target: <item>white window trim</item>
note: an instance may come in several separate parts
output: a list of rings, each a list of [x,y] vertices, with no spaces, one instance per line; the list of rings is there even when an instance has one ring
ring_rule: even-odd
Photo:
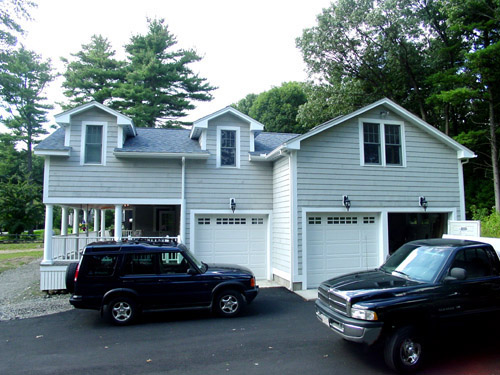
[[[82,121],[81,149],[80,150],[80,165],[99,165],[106,166],[106,160],[107,138],[107,132],[108,124],[107,122],[89,121]],[[95,125],[103,127],[102,142],[102,148],[101,163],[85,163],[85,149],[86,131],[88,125]]]
[[[402,168],[406,167],[406,156],[405,135],[405,131],[404,122],[391,120],[367,118],[359,118],[359,139],[360,161],[360,166],[373,167],[381,167],[398,168]],[[380,156],[381,160],[381,164],[375,164],[365,163],[364,150],[364,134],[363,123],[372,123],[379,124],[380,133],[380,150],[381,154]],[[385,125],[400,125],[401,150],[401,165],[386,164],[385,134]]]
[[[240,168],[240,128],[232,126],[217,126],[217,152],[216,156],[217,160],[216,164],[217,168]],[[225,166],[221,165],[221,131],[224,130],[236,131],[236,155],[235,166]]]

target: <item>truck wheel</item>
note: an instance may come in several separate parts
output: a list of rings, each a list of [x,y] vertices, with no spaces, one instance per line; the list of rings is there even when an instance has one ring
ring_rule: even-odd
[[[223,317],[232,317],[236,316],[240,313],[244,306],[244,300],[242,296],[239,292],[232,290],[225,290],[220,293],[215,297],[214,302],[214,307],[217,314]]]
[[[137,317],[139,313],[138,307],[136,303],[133,299],[124,296],[120,296],[110,301],[106,306],[105,311],[105,315],[109,322],[115,325],[119,325],[121,326],[131,324]]]
[[[424,347],[422,339],[417,333],[416,329],[412,327],[403,327],[396,330],[389,338],[385,345],[384,354],[386,364],[395,371],[402,372],[413,372],[419,369],[422,363],[424,351],[423,352]]]
[[[71,293],[75,292],[74,291],[74,281],[76,270],[78,266],[79,262],[73,262],[68,265],[66,271],[65,278],[66,290]]]

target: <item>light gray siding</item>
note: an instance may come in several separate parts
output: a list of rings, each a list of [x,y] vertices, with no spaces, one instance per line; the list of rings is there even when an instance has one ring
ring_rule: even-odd
[[[249,162],[250,138],[251,134],[248,123],[230,114],[226,114],[209,122],[207,132],[207,150],[211,154],[207,160],[187,160],[186,165],[186,184],[187,214],[189,218],[191,209],[211,211],[229,210],[229,198],[236,198],[236,213],[243,211],[272,210],[273,200],[272,177],[273,171],[271,163],[263,162]],[[217,168],[217,126],[240,127],[240,168]],[[190,239],[191,224],[188,220],[186,228],[186,238]]]
[[[289,156],[280,159],[274,164],[273,181],[273,224],[272,228],[273,232],[272,250],[271,259],[273,267],[283,272],[291,273],[291,253],[292,249],[291,238],[291,189]]]
[[[348,195],[353,208],[380,209],[414,208],[416,213],[422,210],[418,205],[418,197],[424,195],[433,209],[441,207],[444,209],[455,208],[460,215],[460,186],[458,162],[456,152],[418,127],[408,122],[404,122],[404,133],[406,144],[406,167],[361,166],[360,153],[360,135],[358,117],[351,120],[333,127],[303,141],[298,155],[297,170],[299,267],[300,273],[302,262],[302,221],[301,212],[304,207],[310,207],[342,209],[341,199],[343,195]],[[362,118],[380,119],[380,107],[368,113],[363,114]],[[392,117],[391,120],[401,121],[403,119]]]
[[[70,158],[50,157],[49,180],[48,198],[73,198],[84,202],[90,198],[121,198],[125,203],[128,198],[141,199],[181,199],[181,164],[179,160],[135,159],[116,159],[112,152],[117,146],[117,136],[119,129],[116,123],[116,117],[98,109],[93,109],[72,117],[70,145],[72,149]],[[80,165],[82,126],[83,121],[96,121],[107,122],[106,165]]]

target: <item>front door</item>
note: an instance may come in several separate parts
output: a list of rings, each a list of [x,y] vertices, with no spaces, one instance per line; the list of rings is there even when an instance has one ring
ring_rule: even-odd
[[[176,215],[175,211],[169,210],[159,210],[159,236],[174,236],[177,234],[176,221]]]

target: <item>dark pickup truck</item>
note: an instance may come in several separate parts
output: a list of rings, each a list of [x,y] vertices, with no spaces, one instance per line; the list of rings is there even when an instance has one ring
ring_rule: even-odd
[[[387,365],[396,371],[411,372],[418,369],[426,355],[426,337],[450,323],[465,323],[466,319],[480,320],[487,316],[494,317],[500,313],[500,262],[497,254],[491,245],[473,241],[446,239],[429,239],[410,242],[400,248],[378,269],[340,276],[323,282],[318,289],[318,298],[316,302],[316,314],[318,319],[346,340],[372,345],[378,341],[385,340],[384,354]]]

